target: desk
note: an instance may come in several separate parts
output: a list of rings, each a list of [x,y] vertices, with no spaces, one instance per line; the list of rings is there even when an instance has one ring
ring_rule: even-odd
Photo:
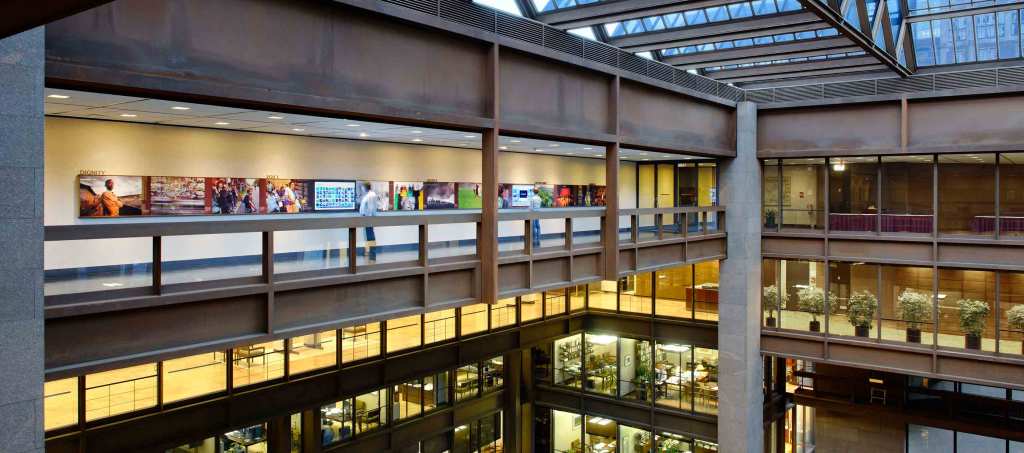
[[[264,346],[253,345],[249,346],[239,347],[234,349],[234,360],[236,364],[241,364],[241,360],[244,359],[247,367],[252,365],[253,359],[260,358],[261,364],[265,364],[265,350]]]

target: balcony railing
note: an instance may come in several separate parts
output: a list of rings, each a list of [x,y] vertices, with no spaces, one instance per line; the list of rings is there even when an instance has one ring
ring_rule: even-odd
[[[695,236],[704,236],[720,234],[725,232],[725,206],[712,206],[708,207],[681,207],[626,209],[620,210],[619,229],[619,244],[640,244],[645,242],[662,241],[672,239],[683,239]]]

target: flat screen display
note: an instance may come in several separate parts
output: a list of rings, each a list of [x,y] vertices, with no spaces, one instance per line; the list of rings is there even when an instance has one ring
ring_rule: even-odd
[[[314,211],[350,211],[356,209],[356,189],[354,181],[314,181]]]
[[[526,207],[527,209],[530,205],[530,198],[532,195],[533,185],[513,185],[511,192],[511,207],[518,208]]]

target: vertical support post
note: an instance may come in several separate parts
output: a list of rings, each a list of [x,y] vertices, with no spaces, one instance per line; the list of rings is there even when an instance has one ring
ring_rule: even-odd
[[[720,318],[718,336],[720,360],[719,378],[720,396],[718,437],[721,451],[759,453],[763,450],[763,404],[761,367],[748,365],[760,362],[760,301],[761,239],[760,216],[761,203],[760,178],[761,167],[756,155],[757,114],[756,103],[742,102],[737,105],[737,157],[722,164],[721,190],[723,203],[730,211],[732,219],[727,225],[728,257],[721,262],[721,274],[731,276],[721,281]]]
[[[273,276],[274,272],[273,261],[274,250],[273,239],[273,231],[263,231],[261,236],[262,240],[262,253],[261,257],[262,265],[262,276],[263,280],[268,286],[266,297],[266,333],[274,333],[274,320],[275,304],[273,286]]]
[[[152,252],[151,256],[152,268],[152,290],[155,295],[160,295],[162,286],[162,236],[154,236],[152,239]]]
[[[602,237],[604,256],[604,280],[618,280],[618,226],[619,214],[618,204],[619,143],[614,143],[607,146],[605,155],[606,208],[603,227],[604,233]],[[636,234],[635,225],[633,234]]]
[[[348,228],[348,245],[347,249],[348,263],[348,269],[350,274],[355,274],[357,269],[356,263],[357,259],[357,248],[358,250],[356,228]]]
[[[491,304],[496,303],[498,290],[498,206],[497,201],[498,195],[499,131],[500,101],[500,46],[493,43],[489,57],[489,70],[491,78],[491,114],[494,120],[493,128],[484,130],[482,136],[482,210],[480,234],[477,238],[481,263],[481,284],[480,299],[482,303]]]

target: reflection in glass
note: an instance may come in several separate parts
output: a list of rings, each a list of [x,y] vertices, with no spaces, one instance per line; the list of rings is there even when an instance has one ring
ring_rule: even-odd
[[[994,229],[995,201],[995,154],[968,154],[966,155],[938,155],[938,182],[939,232],[943,234],[993,235]]]
[[[882,156],[881,160],[882,186],[882,207],[881,232],[887,232],[928,234],[932,233],[933,209],[933,194],[932,155],[923,156]]]
[[[842,157],[829,159],[829,231],[873,232],[877,230],[877,216],[878,166],[876,157]]]

